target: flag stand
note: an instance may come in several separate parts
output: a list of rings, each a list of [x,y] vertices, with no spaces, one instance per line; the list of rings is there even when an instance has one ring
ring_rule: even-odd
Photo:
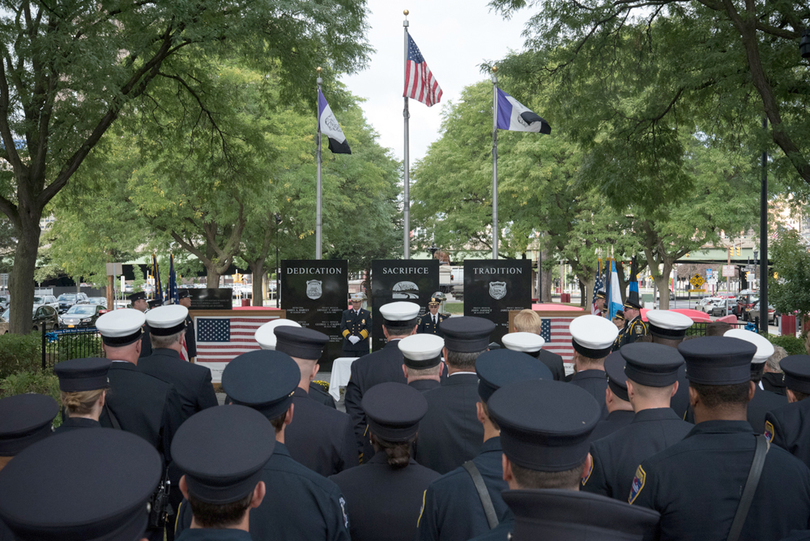
[[[322,260],[322,149],[320,119],[320,110],[318,106],[316,116],[317,132],[316,141],[317,139],[316,160],[317,165],[316,196],[316,237],[315,241],[316,245],[315,256],[316,260]],[[316,71],[318,75],[316,79],[317,87],[316,101],[319,97],[322,81],[320,75],[322,68],[317,66]]]
[[[497,66],[493,66],[491,79],[493,84],[493,132],[492,153],[493,167],[492,190],[492,260],[498,260],[498,244],[499,240],[498,229],[498,200],[497,177],[497,116],[498,112],[497,79]]]
[[[410,257],[410,206],[409,183],[409,104],[407,95],[405,95],[403,112],[404,122],[404,191],[403,212],[404,246],[403,259],[408,260]],[[404,81],[407,86],[407,73],[408,51],[409,42],[408,29],[409,23],[407,19],[410,10],[404,10],[403,13],[406,17],[403,22],[404,34]]]

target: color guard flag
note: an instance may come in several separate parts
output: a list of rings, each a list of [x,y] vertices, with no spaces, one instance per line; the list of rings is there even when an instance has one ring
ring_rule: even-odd
[[[429,68],[415,43],[408,33],[408,55],[406,63],[405,86],[403,96],[408,98],[415,99],[425,104],[429,107],[440,102],[442,91]]]
[[[545,134],[550,134],[551,130],[550,126],[545,120],[535,113],[527,108],[501,89],[497,87],[497,128],[503,130],[540,133]]]
[[[318,88],[318,110],[320,132],[328,138],[328,147],[333,153],[352,154],[345,136],[332,111],[321,91]]]

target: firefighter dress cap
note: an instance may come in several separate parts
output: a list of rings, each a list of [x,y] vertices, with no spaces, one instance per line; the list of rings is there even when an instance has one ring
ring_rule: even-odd
[[[668,310],[648,310],[646,316],[650,325],[650,332],[655,336],[667,339],[681,339],[685,336],[686,330],[692,326],[693,320],[684,314]]]
[[[763,364],[774,354],[775,350],[774,346],[768,339],[757,333],[743,329],[731,329],[724,333],[724,337],[741,339],[751,343],[758,348],[752,360],[752,364]]]
[[[383,323],[386,327],[404,329],[417,325],[420,308],[419,304],[405,301],[398,301],[385,304],[379,309],[384,321]]]
[[[806,355],[791,355],[780,360],[780,367],[783,371],[785,375],[785,384],[788,389],[806,394],[810,394],[810,356]]]
[[[151,310],[145,315],[146,321],[149,325],[151,335],[159,336],[170,336],[181,332],[185,330],[185,324],[188,313],[188,309],[181,305],[165,305]]]
[[[56,364],[53,370],[59,379],[60,390],[64,392],[77,392],[97,390],[109,387],[108,370],[112,362],[104,358],[83,358],[64,361]]]
[[[381,439],[391,442],[406,442],[417,433],[419,422],[427,412],[428,406],[423,393],[403,383],[391,382],[384,382],[370,388],[362,398],[361,405],[367,417],[369,430]]]
[[[460,352],[479,352],[488,349],[490,336],[496,327],[494,323],[486,319],[472,316],[450,317],[439,323],[439,331],[444,335],[445,345],[449,351]]]
[[[308,328],[288,326],[278,326],[273,329],[277,339],[276,350],[293,357],[310,360],[319,360],[328,341],[329,337],[325,334]]]
[[[506,334],[502,338],[503,345],[508,349],[519,352],[534,354],[542,349],[545,343],[544,338],[536,333],[524,332],[514,332]]]
[[[585,315],[572,319],[569,328],[574,349],[587,358],[598,359],[606,357],[611,351],[615,340],[618,335],[618,329],[613,323],[605,318],[593,315]]]
[[[59,410],[58,404],[52,397],[32,393],[11,396],[0,400],[0,455],[5,457],[14,456],[27,447],[47,437],[52,434],[51,425]]]
[[[104,344],[115,347],[119,347],[131,344],[140,339],[142,334],[142,328],[145,322],[145,316],[143,312],[129,308],[110,311],[99,317],[96,322],[96,327],[101,335]]]
[[[263,350],[275,350],[277,339],[273,329],[280,326],[302,327],[299,323],[288,319],[278,318],[262,325],[255,331],[254,338]]]
[[[498,349],[482,353],[475,361],[475,368],[479,378],[478,389],[479,396],[485,404],[496,390],[507,384],[518,381],[544,379],[549,380],[554,378],[547,366],[534,357],[523,353],[506,349]]]
[[[441,361],[442,350],[445,344],[444,339],[436,335],[423,333],[412,335],[398,341],[398,347],[403,355],[403,362],[408,368],[417,369],[427,369],[437,366]]]
[[[604,366],[609,387],[612,393],[622,400],[629,401],[629,397],[627,387],[627,377],[625,373],[625,360],[619,351],[611,353],[605,360]]]
[[[637,342],[625,345],[619,350],[625,362],[624,371],[628,379],[638,384],[653,387],[666,387],[675,383],[678,379],[678,371],[684,363],[683,356],[674,348],[662,344]]]
[[[0,494],[14,496],[0,498],[0,518],[16,535],[16,539],[44,541],[130,541],[143,538],[149,516],[148,503],[160,479],[162,467],[159,453],[142,437],[120,430],[105,428],[65,432],[46,439],[28,448],[13,459],[0,473]]]
[[[276,351],[258,350],[241,354],[228,363],[222,374],[222,388],[234,403],[250,407],[262,413],[269,419],[274,419],[286,412],[293,399],[292,395],[299,384],[301,375],[299,367],[289,355]]]
[[[172,460],[185,475],[189,492],[199,501],[217,505],[239,501],[247,497],[261,480],[262,468],[271,457],[276,440],[274,427],[264,415],[254,409],[239,405],[233,404],[229,406],[208,408],[197,413],[184,422],[177,431],[171,445]]]
[[[128,296],[128,300],[132,303],[133,303],[139,300],[146,300],[146,296],[145,292],[141,291],[142,292],[137,292],[132,294]]]
[[[750,381],[750,364],[758,348],[749,342],[735,338],[713,336],[697,338],[683,342],[678,346],[678,350],[684,358],[686,363],[686,373],[688,381],[700,384],[717,386],[738,384]]]

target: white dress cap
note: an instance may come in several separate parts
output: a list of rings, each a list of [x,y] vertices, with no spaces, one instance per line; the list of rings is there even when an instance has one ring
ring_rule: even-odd
[[[145,320],[145,316],[143,312],[134,309],[127,308],[110,311],[98,318],[96,322],[96,327],[102,336],[112,338],[119,338],[131,335],[143,327]]]
[[[575,349],[584,355],[594,359],[604,357],[609,353],[618,334],[618,329],[615,324],[605,318],[593,315],[585,315],[574,318],[570,325],[569,330],[574,342]]]
[[[262,349],[267,350],[275,350],[277,338],[274,333],[274,328],[281,326],[287,326],[302,327],[299,323],[288,319],[278,318],[262,325],[255,331],[254,338],[259,344]]]
[[[665,338],[681,338],[685,335],[685,331],[691,327],[693,323],[692,319],[684,314],[668,310],[650,310],[645,314],[651,326],[651,332],[657,336]]]
[[[723,337],[735,338],[747,341],[757,347],[757,351],[752,360],[752,364],[760,364],[766,362],[774,353],[775,349],[772,343],[764,337],[754,332],[743,329],[731,329],[724,333]]]
[[[420,306],[414,303],[405,301],[397,301],[388,303],[380,307],[380,312],[384,319],[389,322],[408,322],[417,318],[420,310]]]
[[[507,334],[502,337],[502,344],[508,349],[515,351],[529,353],[535,353],[541,349],[545,343],[544,338],[536,333],[522,332],[515,332]]]
[[[404,357],[411,360],[418,361],[424,361],[438,357],[441,353],[444,346],[444,339],[436,335],[424,333],[409,336],[399,341],[398,346]]]
[[[146,313],[145,318],[151,329],[169,329],[185,323],[185,320],[188,314],[188,308],[178,304],[176,305],[167,305],[158,307],[150,310]]]
[[[351,296],[352,301],[362,301],[365,297],[366,296],[362,293],[352,293]]]

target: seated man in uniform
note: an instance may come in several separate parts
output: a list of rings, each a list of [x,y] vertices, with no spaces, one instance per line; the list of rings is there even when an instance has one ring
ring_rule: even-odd
[[[587,390],[602,407],[602,418],[607,418],[608,414],[605,402],[605,393],[607,386],[604,364],[605,359],[609,354],[618,334],[617,328],[607,319],[592,315],[585,315],[573,319],[569,327],[574,349],[573,359],[575,372],[569,383]]]
[[[402,369],[408,384],[416,389],[424,392],[440,386],[441,382],[441,374],[444,368],[444,363],[441,356],[445,341],[440,337],[435,335],[417,334],[400,340],[398,346],[403,355]]]

